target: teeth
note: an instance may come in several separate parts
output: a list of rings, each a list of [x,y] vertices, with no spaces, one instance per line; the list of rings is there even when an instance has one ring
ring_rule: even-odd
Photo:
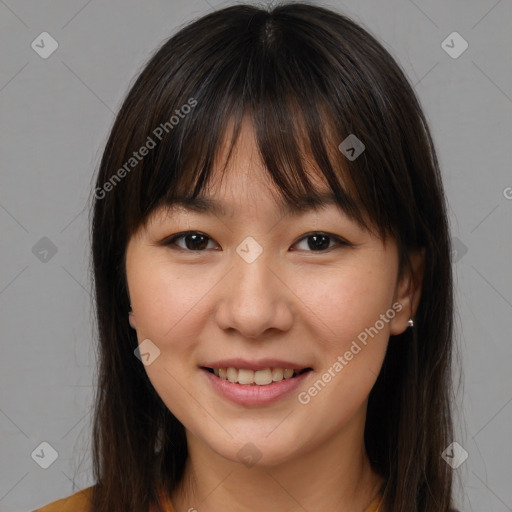
[[[253,370],[243,369],[237,370],[233,368],[228,368],[228,373],[231,369],[234,373],[238,373],[238,383],[243,384],[250,384],[254,383],[255,372]]]
[[[278,382],[290,378],[299,373],[299,370],[276,368],[268,368],[261,370],[254,371],[249,369],[238,369],[230,367],[228,368],[214,368],[214,374],[220,378],[233,383],[237,383],[245,385],[268,385],[274,382]]]
[[[294,372],[292,369],[285,369],[284,371],[284,375],[283,375],[285,379],[292,377]]]
[[[279,381],[283,380],[284,372],[285,371],[281,368],[274,368],[272,371],[272,377],[273,381]]]
[[[266,369],[262,370],[259,370],[254,372],[254,380],[255,384],[260,385],[267,385],[273,382],[272,374],[270,369]]]
[[[227,380],[228,380],[233,383],[236,383],[238,379],[238,371],[234,368],[227,368]]]

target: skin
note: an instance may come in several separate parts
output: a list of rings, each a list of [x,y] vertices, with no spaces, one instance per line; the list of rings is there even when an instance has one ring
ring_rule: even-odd
[[[380,371],[390,335],[402,333],[416,310],[421,290],[421,254],[412,253],[413,272],[399,276],[397,247],[393,240],[381,241],[334,206],[296,216],[282,216],[273,190],[257,152],[251,125],[245,123],[223,181],[217,172],[205,195],[224,201],[227,215],[200,214],[182,209],[156,211],[149,223],[131,238],[126,249],[126,275],[132,309],[128,318],[140,342],[148,338],[160,349],[160,355],[145,370],[161,399],[185,427],[189,452],[184,481],[170,497],[177,512],[194,508],[201,512],[265,510],[270,511],[322,510],[361,511],[371,502],[383,480],[371,468],[364,446],[364,429],[368,396]],[[199,368],[201,362],[236,357],[251,359],[268,357],[295,361],[313,368],[298,391],[306,391],[348,350],[358,335],[377,321],[395,302],[403,307],[308,404],[299,403],[296,392],[269,405],[248,408],[237,405],[217,394]],[[158,243],[188,229],[207,234],[208,247],[198,251],[187,249],[183,237],[173,247]],[[350,247],[330,242],[330,249],[320,251],[303,236],[316,231],[337,235],[355,245]],[[250,265],[236,253],[236,247],[248,236],[253,236],[264,250]],[[243,465],[236,454],[247,442],[255,445],[261,458],[251,467]],[[317,176],[318,188],[328,189]],[[226,155],[223,147],[218,161]]]

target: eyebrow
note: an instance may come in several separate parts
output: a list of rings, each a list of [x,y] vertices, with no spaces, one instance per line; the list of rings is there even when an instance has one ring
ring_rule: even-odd
[[[279,205],[279,211],[281,215],[296,216],[303,214],[309,211],[316,211],[327,208],[332,205],[337,206],[342,213],[347,213],[347,209],[340,204],[332,192],[323,192],[314,196],[309,194],[300,196],[299,201],[291,203],[282,201]],[[172,200],[172,203],[168,205],[171,210],[177,206],[190,211],[202,214],[212,214],[220,216],[227,216],[227,207],[223,202],[207,196],[198,196],[193,198],[189,197],[179,197]]]

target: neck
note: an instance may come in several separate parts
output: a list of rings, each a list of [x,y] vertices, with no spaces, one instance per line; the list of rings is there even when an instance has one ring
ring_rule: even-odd
[[[372,469],[365,451],[363,433],[364,417],[356,421],[338,434],[313,449],[303,451],[298,455],[284,462],[274,465],[248,467],[220,456],[197,438],[187,431],[189,452],[183,480],[171,497],[175,511],[226,512],[247,512],[257,510],[288,512],[311,510],[335,510],[339,512],[363,512],[376,496],[383,482],[383,478]]]

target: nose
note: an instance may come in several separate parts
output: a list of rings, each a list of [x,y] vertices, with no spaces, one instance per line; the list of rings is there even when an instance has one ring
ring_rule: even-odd
[[[216,310],[216,319],[218,326],[224,330],[234,330],[238,332],[240,337],[254,339],[264,338],[266,334],[275,331],[286,331],[290,329],[293,321],[292,292],[285,282],[280,274],[278,265],[271,265],[264,251],[256,260],[249,263],[237,254],[233,258],[233,265],[230,271],[223,281],[222,286],[219,290],[218,303]]]

